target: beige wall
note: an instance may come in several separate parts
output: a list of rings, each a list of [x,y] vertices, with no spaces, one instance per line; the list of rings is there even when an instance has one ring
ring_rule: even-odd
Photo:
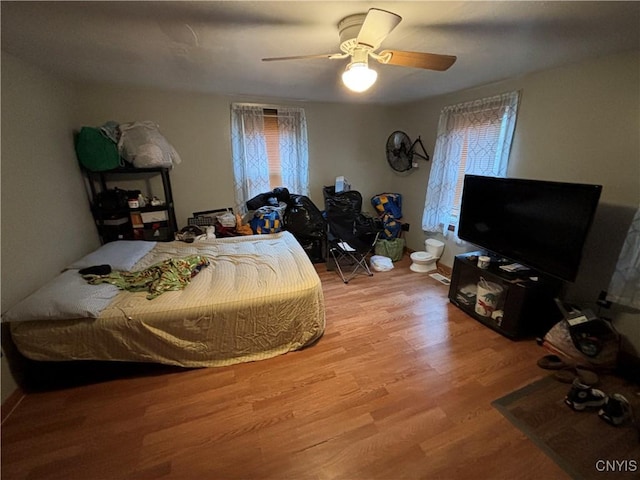
[[[72,140],[74,92],[70,85],[42,72],[3,52],[2,57],[2,102],[1,227],[2,234],[1,255],[1,307],[3,311],[41,286],[72,261],[99,246],[92,219],[87,208],[87,198],[75,157]],[[15,384],[2,357],[2,401],[14,390]]]
[[[621,246],[634,213],[640,204],[640,56],[638,51],[606,57],[537,73],[473,89],[394,108],[393,116],[397,121],[398,128],[406,130],[413,137],[421,134],[429,153],[433,152],[439,114],[444,106],[514,90],[521,90],[522,94],[508,173],[510,177],[602,184],[603,190],[599,207],[583,253],[582,263],[576,282],[568,287],[567,298],[582,304],[595,301],[600,291],[607,289]],[[406,220],[419,227],[421,221],[429,165],[405,177],[395,176],[394,190],[405,194],[404,212]],[[640,352],[640,321],[625,321],[617,326],[628,338],[636,352]],[[475,248],[471,245],[459,246],[447,240],[442,262],[452,267],[454,255]],[[426,234],[413,226],[407,236],[409,247],[422,250]]]
[[[78,89],[76,125],[100,125],[110,119],[122,123],[137,120],[152,120],[158,123],[163,134],[179,152],[182,162],[171,171],[171,178],[179,227],[186,225],[187,218],[195,211],[232,206],[234,202],[233,179],[230,144],[230,104],[235,101],[300,106],[305,109],[308,125],[310,181],[310,198],[323,210],[322,186],[333,184],[336,176],[343,175],[362,193],[366,201],[373,195],[387,188],[392,175],[386,165],[384,145],[391,124],[387,119],[384,108],[372,106],[291,102],[286,100],[251,98],[235,98],[215,95],[195,94],[146,89],[126,89],[105,85],[84,85]]]
[[[422,248],[425,237],[420,225],[430,164],[420,160],[420,168],[408,174],[395,174],[387,165],[383,149],[388,136],[393,130],[404,130],[414,139],[420,134],[430,155],[433,151],[438,115],[443,106],[515,89],[522,89],[522,102],[513,147],[510,176],[604,184],[602,206],[585,253],[586,268],[578,285],[577,293],[586,297],[606,287],[631,215],[640,202],[639,107],[639,61],[637,52],[564,67],[425,101],[393,107],[289,102],[285,100],[241,98],[95,85],[72,86],[2,53],[2,311],[44,283],[68,263],[99,244],[72,145],[72,131],[84,125],[99,125],[107,121],[155,120],[184,160],[171,173],[179,225],[183,226],[192,211],[229,206],[233,200],[229,129],[229,105],[233,100],[304,106],[309,126],[311,199],[322,209],[322,186],[333,182],[336,175],[345,175],[363,195],[367,210],[371,196],[388,190],[403,193],[405,220],[411,223],[407,244],[414,249]],[[2,359],[2,397],[3,401],[15,386]],[[442,260],[451,265],[455,249],[449,244]],[[33,267],[25,268],[27,254]]]
[[[513,90],[521,90],[522,94],[512,150],[508,175],[516,177],[573,182],[596,183],[604,186],[600,203],[637,208],[640,201],[640,149],[639,145],[640,91],[640,68],[638,52],[604,58],[537,73],[482,87],[394,108],[394,116],[400,129],[406,129],[412,137],[421,135],[429,153],[433,152],[439,114],[444,106]],[[395,176],[394,189],[405,193],[413,200],[405,203],[404,213],[409,222],[420,226],[429,165],[405,177]],[[418,228],[412,229],[407,236],[409,247],[421,248],[426,235]],[[448,244],[443,262],[451,267],[455,254],[460,250]],[[608,248],[615,250],[616,244]]]

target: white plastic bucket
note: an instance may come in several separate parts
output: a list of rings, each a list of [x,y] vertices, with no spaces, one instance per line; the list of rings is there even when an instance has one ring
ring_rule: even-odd
[[[501,296],[504,290],[502,286],[496,283],[486,281],[484,278],[480,277],[480,281],[478,282],[476,299],[475,312],[479,315],[487,317],[491,317],[492,313],[496,310]]]

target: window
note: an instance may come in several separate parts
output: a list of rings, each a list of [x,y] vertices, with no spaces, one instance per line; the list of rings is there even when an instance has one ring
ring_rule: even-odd
[[[277,187],[285,187],[292,193],[308,195],[308,147],[306,121],[303,109],[297,108],[242,104],[231,104],[231,132],[235,198],[235,207],[238,212],[246,211],[245,203],[256,195],[270,191]]]
[[[281,163],[279,149],[279,133],[277,113],[277,109],[264,109],[264,122],[266,149],[268,164],[270,190],[283,185],[282,184]]]
[[[512,92],[502,95],[446,107],[442,110],[439,120],[435,150],[427,188],[422,227],[424,231],[446,233],[451,230],[457,231],[459,212],[462,195],[464,175],[471,174],[502,177],[506,176],[508,162],[517,113],[519,92]]]

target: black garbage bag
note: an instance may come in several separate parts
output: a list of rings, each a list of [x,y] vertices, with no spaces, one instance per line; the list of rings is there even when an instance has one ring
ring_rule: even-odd
[[[266,192],[257,195],[251,199],[246,202],[246,206],[249,211],[254,211],[264,206],[270,206],[277,207],[279,206],[278,199],[274,196],[273,192]]]
[[[275,187],[272,192],[273,196],[277,199],[278,202],[283,202],[287,204],[291,203],[291,195],[289,191],[286,187]]]
[[[264,206],[269,206],[278,207],[280,201],[289,204],[291,200],[291,196],[288,189],[285,187],[275,187],[272,191],[259,194],[246,202],[247,210],[254,211]]]
[[[362,210],[362,197],[360,192],[353,190],[337,193],[335,193],[335,186],[325,186],[323,189],[323,193],[325,204],[325,210],[329,210],[333,213],[339,210],[345,213],[350,212],[353,214]]]
[[[294,194],[290,196],[290,200],[286,209],[284,219],[285,229],[292,233],[297,238],[323,238],[326,233],[326,222],[321,212],[311,200],[306,196]]]
[[[383,224],[381,220],[377,218],[372,217],[365,213],[360,213],[355,217],[353,232],[356,237],[363,237],[374,236],[383,229]]]
[[[334,186],[324,187],[325,212],[329,227],[330,240],[341,239],[350,243],[355,249],[364,250],[371,245],[382,228],[381,222],[367,214],[361,212],[362,204],[362,197],[360,192],[352,190],[335,194]]]

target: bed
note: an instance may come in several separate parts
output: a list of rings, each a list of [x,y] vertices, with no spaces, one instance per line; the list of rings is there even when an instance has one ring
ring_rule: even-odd
[[[48,361],[81,360],[103,360],[156,363],[186,367],[214,367],[265,359],[303,348],[313,343],[323,335],[325,324],[324,298],[319,277],[303,249],[289,232],[208,240],[193,243],[125,241],[111,242],[76,262],[52,281],[4,314],[3,321],[9,322],[12,338],[20,353],[33,360]],[[138,271],[168,259],[198,254],[204,256],[210,261],[182,290],[165,292],[150,301],[144,292],[123,291],[112,285],[89,285],[77,271],[92,265],[109,264],[115,269]]]

